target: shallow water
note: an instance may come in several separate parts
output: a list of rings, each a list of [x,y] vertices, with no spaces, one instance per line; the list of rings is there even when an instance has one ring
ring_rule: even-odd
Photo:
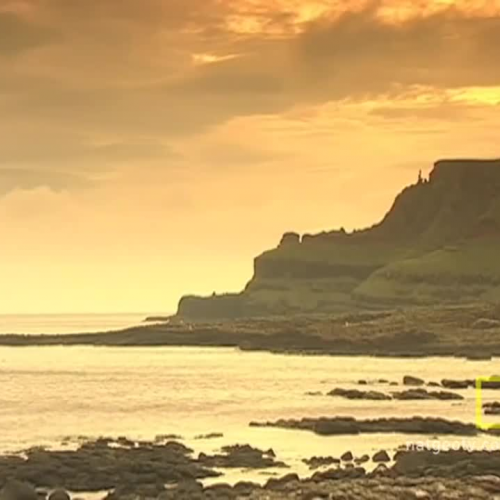
[[[135,314],[51,314],[29,315],[20,314],[0,315],[0,334],[55,334],[88,333],[113,331],[143,324],[145,317],[156,315],[153,313],[137,313]]]
[[[1,347],[0,352],[0,422],[2,451],[13,451],[36,445],[59,445],[66,436],[125,436],[141,439],[150,439],[159,434],[179,434],[197,451],[213,451],[225,444],[247,443],[264,449],[273,448],[279,458],[303,475],[307,472],[300,459],[316,455],[339,455],[350,449],[357,455],[388,449],[418,439],[394,434],[377,435],[320,437],[308,432],[248,427],[249,422],[308,416],[354,416],[358,418],[425,415],[473,422],[475,417],[475,394],[473,389],[462,392],[468,399],[456,402],[425,401],[409,402],[375,402],[349,401],[326,396],[308,396],[307,391],[327,392],[335,387],[356,387],[359,379],[375,380],[383,378],[400,382],[404,375],[409,374],[436,381],[446,378],[472,378],[492,375],[499,371],[498,360],[474,362],[458,359],[429,358],[423,359],[387,359],[364,357],[293,356],[256,352],[243,352],[233,349],[182,348],[32,347]],[[227,479],[267,479],[262,473],[233,471]],[[222,431],[223,439],[199,440],[196,435]],[[396,388],[376,384],[369,387],[387,392]]]

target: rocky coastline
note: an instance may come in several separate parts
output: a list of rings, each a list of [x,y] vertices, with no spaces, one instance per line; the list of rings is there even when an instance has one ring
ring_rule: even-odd
[[[280,477],[272,477],[263,484],[241,481],[232,485],[222,482],[204,486],[203,479],[221,476],[220,470],[228,467],[251,468],[285,466],[272,450],[264,451],[245,445],[226,447],[220,455],[197,455],[181,443],[160,437],[153,442],[134,442],[125,438],[112,439],[105,438],[83,443],[73,451],[51,451],[37,448],[28,450],[22,455],[0,457],[0,499],[5,500],[66,500],[81,498],[88,492],[94,492],[109,500],[125,499],[192,500],[226,499],[273,500],[289,499],[306,500],[329,499],[338,500],[371,499],[486,500],[500,495],[500,451],[467,451],[462,449],[437,453],[427,450],[409,449],[398,451],[392,455],[385,450],[381,450],[373,455],[356,458],[350,451],[338,458],[328,457],[315,457],[305,460],[315,472],[310,477],[300,478],[296,473],[286,473]],[[363,466],[370,461],[377,465],[372,471]]]
[[[489,329],[482,326],[485,321],[500,318],[500,310],[496,304],[484,303],[458,307],[440,307],[403,309],[381,312],[369,312],[346,314],[260,318],[205,322],[188,322],[178,318],[172,318],[168,321],[130,328],[116,332],[57,335],[0,335],[0,346],[105,346],[120,347],[141,346],[226,347],[249,351],[311,355],[366,356],[395,357],[420,357],[435,356],[458,357],[476,361],[500,357],[500,321]],[[462,381],[464,388],[470,386],[471,381]],[[457,388],[442,386],[449,389]]]

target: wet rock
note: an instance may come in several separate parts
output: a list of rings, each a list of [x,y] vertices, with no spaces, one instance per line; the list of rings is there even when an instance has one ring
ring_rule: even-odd
[[[192,480],[219,476],[219,473],[201,464],[191,456],[192,451],[182,444],[172,441],[162,444],[152,443],[125,445],[123,440],[118,441],[106,438],[102,438],[95,441],[83,443],[77,450],[54,451],[39,449],[27,450],[25,458],[15,457],[4,457],[0,462],[0,478],[10,476],[25,480],[39,488],[53,489],[63,485],[71,492],[115,490],[115,497],[133,494],[146,486],[157,485],[184,480]],[[156,488],[155,493],[161,492],[161,488]]]
[[[54,490],[49,494],[48,499],[49,500],[71,500],[71,497],[67,491],[61,488],[59,488]]]
[[[474,436],[480,432],[474,424],[465,423],[438,418],[416,416],[409,418],[385,418],[360,420],[350,417],[334,417],[304,418],[300,420],[292,419],[281,419],[275,422],[269,422],[261,423],[253,422],[249,425],[255,427],[271,427],[311,431],[320,435],[354,435],[364,433],[391,433],[445,435]]]
[[[36,491],[30,484],[16,480],[8,480],[5,485],[0,492],[0,500],[37,500],[38,498]]]
[[[168,486],[165,491],[158,496],[158,500],[202,500],[205,498],[202,484],[196,481],[185,481],[179,483]]]
[[[425,381],[419,378],[412,376],[406,375],[403,379],[403,385],[410,386],[421,386],[425,384]]]
[[[280,490],[291,483],[295,483],[301,481],[296,473],[292,473],[284,476],[280,478],[270,478],[267,482],[264,488],[268,490]]]
[[[376,400],[380,401],[385,400],[391,400],[391,397],[380,392],[374,391],[361,391],[353,389],[349,390],[337,388],[328,393],[329,396],[334,396],[341,397],[352,400]]]
[[[369,456],[365,454],[358,458],[357,458],[354,460],[357,465],[360,465],[369,462],[370,458]]]
[[[491,377],[495,379],[493,380],[484,380],[480,383],[483,389],[495,390],[499,390],[500,388],[500,377],[498,376],[494,376],[496,377]]]
[[[376,468],[372,471],[371,476],[388,476],[392,474],[390,470],[386,464],[384,463],[379,463]]]
[[[426,450],[410,450],[398,452],[395,457],[395,464],[392,468],[399,474],[411,477],[421,477],[425,475],[432,475],[438,477],[455,478],[490,475],[498,476],[500,468],[500,452],[492,452],[480,451],[472,452],[464,450],[450,451],[443,451],[436,453]]]
[[[259,484],[251,482],[245,481],[240,481],[234,485],[233,489],[237,495],[242,496],[249,496],[253,492],[257,492],[261,490],[261,486]]]
[[[198,440],[202,440],[215,439],[222,438],[224,437],[223,433],[219,433],[213,432],[215,433],[211,433],[194,436],[196,437],[194,439]]]
[[[399,400],[440,400],[444,401],[455,400],[462,400],[465,398],[459,394],[454,393],[445,391],[428,391],[422,388],[416,389],[410,389],[405,391],[397,392],[392,393],[394,399]]]
[[[484,414],[487,415],[500,415],[500,402],[492,402],[490,403],[485,403],[483,406]]]
[[[205,498],[208,500],[231,500],[236,499],[236,493],[232,487],[228,484],[220,483],[222,484],[217,484],[209,486],[204,489]]]
[[[235,445],[231,446],[226,446],[222,448],[223,454],[213,455],[208,455],[204,453],[200,453],[198,460],[202,465],[212,468],[251,468],[255,469],[277,467],[287,467],[284,463],[275,460],[275,455],[273,450],[264,451],[254,448],[249,445]]]
[[[311,469],[315,469],[326,466],[333,465],[337,465],[341,463],[340,459],[333,457],[323,457],[315,456],[308,459],[303,459],[303,462]]]
[[[373,455],[372,460],[376,463],[383,463],[390,462],[391,459],[389,455],[385,450],[381,450]]]
[[[470,387],[474,387],[476,381],[472,380],[459,380],[443,379],[441,382],[442,387],[446,388],[447,389],[466,389]]]

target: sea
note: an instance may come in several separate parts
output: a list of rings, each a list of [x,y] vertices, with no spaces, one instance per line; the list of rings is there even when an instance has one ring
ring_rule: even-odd
[[[400,383],[405,375],[413,375],[429,381],[486,377],[500,373],[499,360],[475,361],[453,358],[388,358],[284,355],[265,352],[244,352],[230,348],[48,346],[44,347],[0,347],[0,453],[16,453],[36,445],[61,449],[82,438],[126,436],[133,439],[148,440],[158,435],[175,434],[196,452],[212,453],[229,444],[248,444],[265,450],[272,448],[279,459],[302,476],[311,474],[302,460],[314,456],[339,456],[348,450],[359,456],[384,449],[390,451],[418,442],[428,444],[439,441],[443,447],[459,444],[456,438],[450,444],[443,437],[390,434],[321,437],[305,431],[249,427],[252,421],[263,422],[286,418],[349,416],[361,418],[428,416],[475,422],[476,393],[472,388],[461,392],[466,398],[462,401],[350,401],[326,395],[334,388],[360,388],[358,380],[367,380],[370,389],[386,392],[399,389],[379,382],[383,379]],[[0,316],[0,333],[49,334],[114,330],[142,323],[145,315]],[[283,475],[283,469],[262,471],[228,470],[223,481],[234,482],[242,479],[263,482],[272,474]],[[484,445],[484,438],[468,438],[468,445],[480,447]],[[221,433],[222,437],[207,439],[209,433]],[[491,437],[492,443],[500,448],[500,438]],[[482,397],[493,399],[495,390]]]

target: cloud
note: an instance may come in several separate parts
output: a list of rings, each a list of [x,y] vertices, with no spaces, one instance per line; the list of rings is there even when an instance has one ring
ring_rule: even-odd
[[[6,78],[0,82],[0,113],[10,122],[0,130],[0,163],[27,164],[42,169],[65,162],[70,172],[84,164],[86,169],[109,168],[109,164],[139,159],[173,159],[169,144],[190,136],[202,136],[208,130],[240,117],[286,114],[298,107],[307,108],[331,102],[361,102],[389,97],[394,104],[373,109],[373,114],[390,121],[401,118],[439,118],[442,110],[442,120],[467,118],[469,104],[422,107],[398,100],[410,88],[423,85],[429,93],[470,86],[481,87],[500,83],[496,46],[500,46],[500,16],[452,8],[433,9],[395,21],[386,15],[388,2],[356,2],[356,8],[344,11],[334,4],[330,10],[318,9],[323,14],[310,17],[294,3],[239,2],[188,0],[182,4],[157,0],[90,1],[45,0],[31,3],[33,10],[29,16],[10,17],[25,26],[50,26],[52,32],[63,32],[65,43],[54,43],[35,54],[0,61],[0,71],[5,70]],[[200,53],[209,63],[199,64]]]
[[[18,190],[34,190],[40,188],[47,188],[56,192],[86,188],[91,186],[92,182],[86,177],[70,173],[58,171],[45,171],[22,169],[18,169],[0,168],[0,196],[6,195],[10,192]]]
[[[497,56],[495,48],[500,45],[500,16],[470,17],[453,8],[424,17],[415,17],[400,23],[391,23],[381,18],[373,7],[357,12],[349,12],[335,19],[325,18],[312,23],[309,28],[300,38],[298,45],[304,73],[310,79],[320,82],[319,89],[325,98],[338,99],[343,97],[384,92],[395,86],[423,85],[444,88],[478,85],[494,85],[500,81],[500,67],[496,62]]]
[[[45,44],[52,41],[56,38],[56,32],[50,30],[36,23],[27,20],[13,12],[3,11],[0,10],[0,56],[5,55],[10,56]]]

